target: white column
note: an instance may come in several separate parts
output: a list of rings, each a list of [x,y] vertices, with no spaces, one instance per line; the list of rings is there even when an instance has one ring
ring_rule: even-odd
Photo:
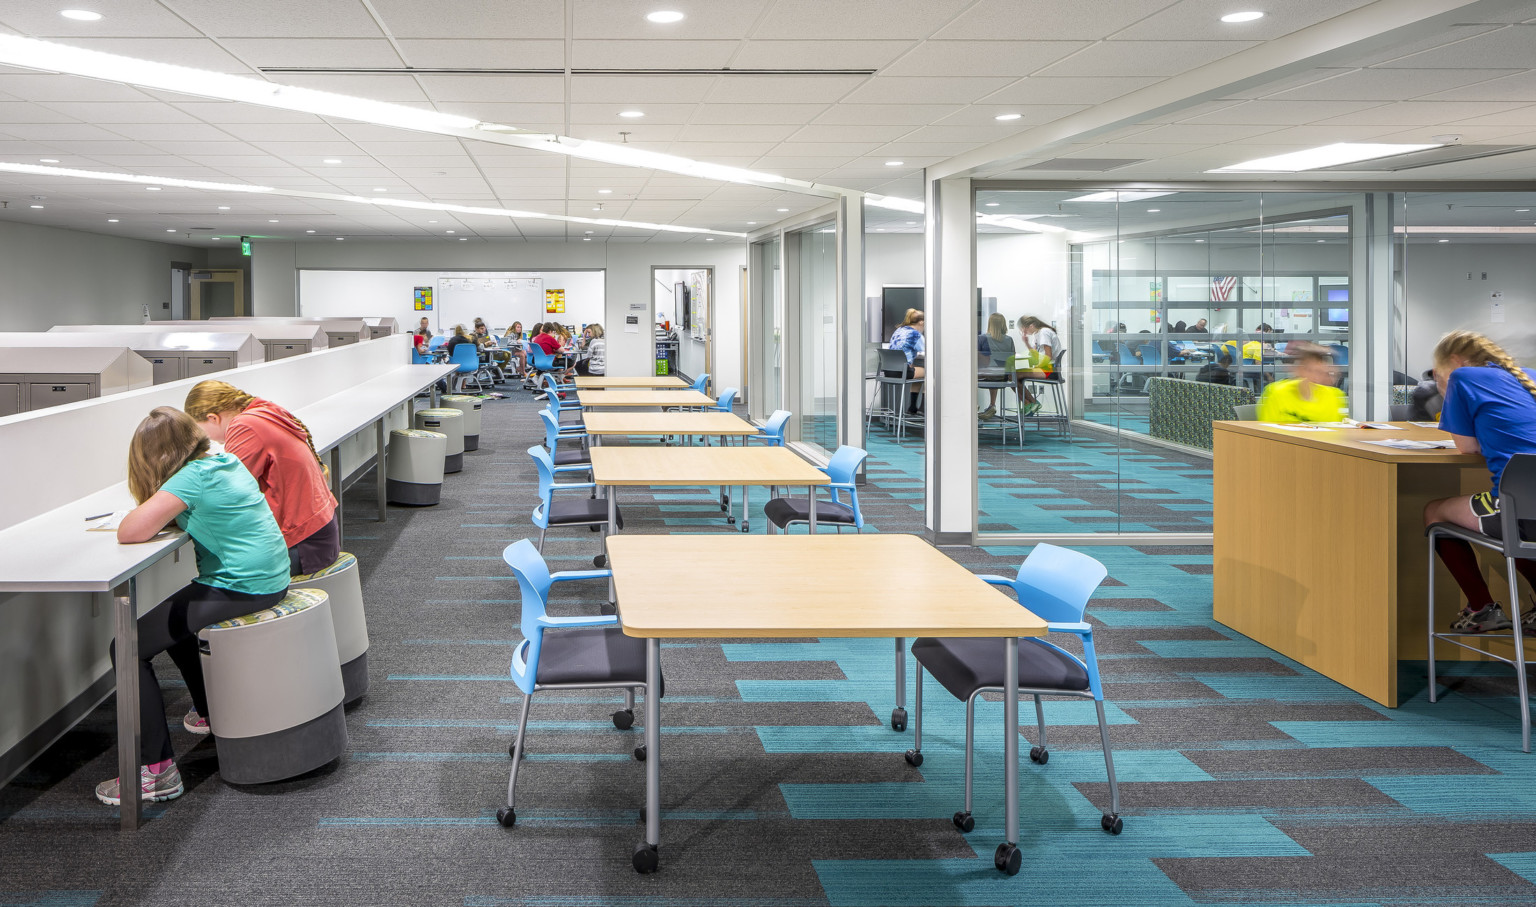
[[[838,287],[838,359],[836,372],[838,380],[839,443],[863,448],[864,358],[864,216],[862,196],[846,196],[839,202],[837,271]]]
[[[938,544],[970,543],[976,526],[976,421],[975,398],[976,350],[974,317],[976,288],[974,199],[969,178],[927,180],[925,244],[928,288],[926,354],[926,524],[930,537]]]

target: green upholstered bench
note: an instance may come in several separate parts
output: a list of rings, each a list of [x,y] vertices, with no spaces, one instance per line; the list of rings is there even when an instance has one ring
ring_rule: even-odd
[[[1206,450],[1213,449],[1213,421],[1238,419],[1234,406],[1255,403],[1255,395],[1247,387],[1226,385],[1163,377],[1153,377],[1148,380],[1150,434],[1156,438]]]

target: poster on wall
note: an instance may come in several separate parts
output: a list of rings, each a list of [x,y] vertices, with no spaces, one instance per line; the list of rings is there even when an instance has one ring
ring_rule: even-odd
[[[689,313],[688,328],[690,337],[695,340],[703,340],[707,333],[708,294],[709,290],[709,272],[700,270],[689,273],[688,281],[688,305]]]
[[[419,312],[432,311],[433,307],[433,287],[414,287],[414,310]]]
[[[546,314],[564,314],[565,310],[565,289],[545,289],[545,310]]]

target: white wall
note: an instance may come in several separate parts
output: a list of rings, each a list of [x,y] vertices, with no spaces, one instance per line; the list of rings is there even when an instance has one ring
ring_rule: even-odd
[[[865,233],[864,298],[881,296],[881,287],[888,285],[923,285],[925,281],[924,239],[922,234],[893,234]]]
[[[1432,349],[1444,332],[1462,328],[1484,332],[1509,350],[1527,367],[1536,363],[1536,258],[1530,245],[1517,244],[1411,243],[1406,254],[1405,287],[1407,370],[1413,376],[1430,367]],[[1491,305],[1496,302],[1504,305],[1504,322],[1493,323]],[[1503,294],[1498,300],[1491,297],[1495,292]]]
[[[1071,314],[1069,290],[1070,260],[1065,234],[1055,233],[1027,234],[999,234],[981,233],[976,238],[976,280],[983,296],[997,298],[997,311],[1009,319],[1010,327],[1022,316],[1033,315],[1066,331]]]
[[[171,261],[188,262],[200,267],[206,262],[203,249],[23,224],[0,222],[0,322],[6,330],[41,331],[58,324],[85,323],[140,323],[144,306],[148,304],[153,319],[169,319]]]
[[[742,379],[740,269],[745,263],[745,242],[548,243],[504,242],[444,243],[433,241],[352,241],[294,244],[294,268],[433,271],[464,270],[494,271],[564,269],[605,271],[605,317],[601,320],[607,330],[609,363],[611,374],[649,374],[654,370],[652,336],[644,331],[632,335],[623,332],[623,319],[632,301],[650,306],[652,266],[686,269],[712,265],[715,270],[715,381],[718,387],[739,386]],[[283,283],[266,279],[254,287],[256,312],[268,312],[293,304],[291,294],[283,296]],[[252,254],[258,263],[276,243],[257,243]]]
[[[448,333],[457,322],[470,327],[475,317],[484,317],[491,328],[499,332],[519,320],[527,330],[537,323],[553,320],[574,326],[577,331],[585,324],[604,321],[604,278],[601,271],[366,271],[305,269],[299,273],[299,313],[304,316],[381,315],[395,317],[403,328],[414,328],[425,314],[435,333]],[[549,289],[565,289],[566,307],[564,314],[546,316],[544,292]],[[434,288],[433,312],[414,311],[414,289],[420,285]],[[538,287],[519,286],[509,291],[500,286],[508,278],[518,281],[539,280]],[[463,280],[470,280],[476,289],[466,291],[460,285]]]

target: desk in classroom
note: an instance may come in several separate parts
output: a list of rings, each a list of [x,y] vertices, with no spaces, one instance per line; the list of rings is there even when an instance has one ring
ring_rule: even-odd
[[[685,381],[675,376],[623,377],[612,376],[576,376],[574,384],[579,389],[682,389],[690,387]]]
[[[611,538],[609,553],[624,635],[646,639],[646,683],[643,726],[646,744],[646,833],[633,858],[637,871],[655,870],[662,812],[659,792],[662,756],[660,726],[661,640],[686,638],[997,637],[1005,655],[1003,708],[1005,831],[1007,843],[1018,843],[1018,696],[1017,637],[1045,635],[1046,622],[917,536],[894,534],[787,536],[694,535],[626,536]],[[692,591],[679,594],[677,578],[686,577]]]
[[[828,475],[786,448],[753,446],[739,447],[659,447],[595,446],[590,451],[594,483],[604,487],[609,506],[609,532],[615,531],[616,488],[620,486],[721,487],[741,486],[743,508],[742,531],[749,531],[748,486],[806,486],[811,503],[809,511],[810,532],[815,533],[817,523],[814,487],[831,483]]]
[[[584,429],[597,443],[603,436],[693,436],[744,437],[760,435],[759,429],[743,419],[731,413],[717,412],[601,412],[584,415]]]
[[[703,393],[690,390],[578,390],[577,397],[581,406],[588,409],[599,406],[616,407],[698,407],[715,406],[716,400]]]
[[[1421,512],[1428,501],[1488,489],[1488,473],[1482,457],[1449,450],[1399,450],[1360,442],[1381,438],[1448,439],[1446,432],[1395,422],[1392,430],[1352,429],[1292,431],[1258,422],[1214,422],[1214,619],[1387,707],[1399,705],[1398,661],[1427,658],[1427,548]],[[1462,605],[1454,582],[1437,583],[1436,619],[1445,625]]]

